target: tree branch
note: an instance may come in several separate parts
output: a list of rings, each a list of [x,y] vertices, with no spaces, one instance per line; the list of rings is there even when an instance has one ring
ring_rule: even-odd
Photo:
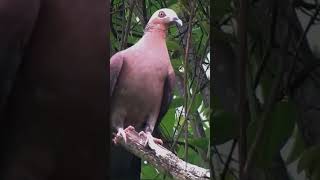
[[[248,174],[251,167],[252,167],[253,161],[258,149],[259,143],[261,142],[264,135],[267,127],[267,123],[269,116],[273,109],[274,105],[277,101],[279,93],[280,91],[281,93],[281,88],[283,76],[285,72],[285,60],[287,56],[286,52],[287,52],[288,47],[290,39],[290,38],[289,34],[286,38],[284,46],[282,47],[281,48],[280,52],[276,52],[274,56],[279,57],[279,63],[276,77],[272,84],[271,90],[265,105],[263,114],[262,115],[260,120],[261,124],[259,126],[253,143],[250,148],[244,169],[244,174]],[[289,28],[288,27],[287,32],[289,32]]]
[[[169,174],[176,179],[181,180],[206,180],[210,179],[210,169],[205,169],[189,163],[187,163],[168,150],[162,146],[155,144],[150,148],[150,146],[144,146],[146,139],[145,137],[141,136],[135,131],[129,131],[126,133],[127,137],[127,142],[125,143],[121,137],[120,143],[125,149],[144,160],[148,161],[152,166],[161,171],[165,172]]]
[[[246,135],[247,123],[248,123],[246,118],[247,114],[247,104],[246,81],[246,77],[248,57],[247,52],[248,54],[247,43],[247,0],[239,0],[239,13],[237,21],[238,25],[237,29],[239,41],[239,50],[238,73],[238,78],[239,82],[238,87],[238,93],[239,97],[238,102],[238,107],[237,109],[239,113],[239,137],[238,141],[239,147],[238,151],[239,153],[239,169],[240,173],[239,174],[240,180],[246,180],[247,178],[246,173],[244,173],[244,169],[246,161],[247,155],[247,139]]]
[[[134,1],[130,1],[129,14],[128,20],[125,27],[124,31],[122,35],[123,35],[121,40],[122,40],[121,46],[121,50],[125,49],[126,48],[127,40],[130,29],[131,23],[133,12],[133,10],[135,3]],[[125,15],[124,16],[125,18]]]
[[[227,173],[229,170],[229,166],[231,162],[233,154],[234,151],[237,143],[237,140],[235,139],[234,138],[231,149],[226,162],[222,173],[221,176],[221,180],[225,180],[226,178]]]
[[[294,6],[292,7],[302,7],[308,10],[318,9],[320,8],[316,5],[318,4],[314,4],[307,2],[306,2],[302,0],[295,0],[292,5]]]

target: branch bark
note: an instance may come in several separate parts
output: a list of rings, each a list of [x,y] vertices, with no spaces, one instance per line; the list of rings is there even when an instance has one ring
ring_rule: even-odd
[[[210,179],[210,170],[185,162],[170,151],[162,146],[155,144],[150,148],[150,146],[144,146],[145,142],[146,142],[146,138],[141,136],[135,131],[128,131],[127,134],[127,140],[126,144],[122,138],[120,141],[120,145],[124,147],[124,148],[140,158],[145,160],[158,170],[165,172],[169,174],[174,178],[180,180],[206,180]]]

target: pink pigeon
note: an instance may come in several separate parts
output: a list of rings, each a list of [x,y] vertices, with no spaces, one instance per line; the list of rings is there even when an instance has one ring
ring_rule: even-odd
[[[119,52],[112,56],[110,60],[110,87],[111,107],[110,111],[112,126],[117,132],[113,140],[116,145],[122,137],[126,143],[126,133],[134,129],[141,132],[139,134],[144,136],[148,139],[145,145],[149,142],[162,144],[162,140],[156,138],[151,135],[155,127],[166,112],[172,99],[173,93],[173,89],[175,85],[175,74],[171,63],[166,44],[166,36],[168,27],[172,24],[176,23],[182,27],[182,22],[174,11],[168,8],[164,8],[157,11],[153,14],[145,28],[143,37],[135,44],[129,48]]]

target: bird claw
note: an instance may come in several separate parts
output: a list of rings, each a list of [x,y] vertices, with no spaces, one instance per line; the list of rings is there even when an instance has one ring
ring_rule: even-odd
[[[144,131],[140,131],[139,134],[139,136],[142,136],[147,137],[146,133]]]
[[[126,134],[124,130],[122,129],[124,128],[118,128],[118,131],[113,140],[114,144],[118,144],[122,136],[123,140],[124,138],[125,144],[126,142]]]
[[[143,136],[146,137],[146,140],[144,144],[145,147],[148,143],[149,145],[150,147],[150,143],[154,143],[160,145],[164,144],[163,143],[163,141],[161,139],[153,137],[150,132],[144,133],[146,132],[143,131],[139,132],[139,136]]]
[[[118,144],[122,136],[122,139],[123,137],[125,143],[127,142],[127,138],[126,134],[127,132],[135,130],[136,129],[132,126],[128,126],[126,129],[120,128],[118,128],[118,131],[113,140],[114,144]]]
[[[136,129],[132,126],[129,126],[123,131],[127,132],[135,130]]]

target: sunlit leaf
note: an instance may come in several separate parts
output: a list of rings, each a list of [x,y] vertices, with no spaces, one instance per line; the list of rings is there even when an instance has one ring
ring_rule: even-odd
[[[146,166],[142,161],[142,168],[141,175],[141,179],[151,179],[155,178],[158,174],[158,173],[155,169],[155,168],[148,164]]]
[[[184,98],[182,97],[178,97],[174,99],[173,99],[170,105],[170,108],[176,108],[184,105]]]
[[[200,93],[196,95],[193,102],[192,103],[191,108],[191,112],[196,112],[201,104],[202,102],[202,97]]]
[[[175,108],[172,108],[168,110],[166,114],[161,121],[161,127],[164,128],[163,132],[168,133],[168,134],[171,138],[173,134],[173,130],[175,122],[175,115],[176,111]]]
[[[193,139],[189,139],[188,142],[192,145],[203,150],[204,151],[206,151],[208,147],[209,141],[209,139],[207,138],[195,138]]]

